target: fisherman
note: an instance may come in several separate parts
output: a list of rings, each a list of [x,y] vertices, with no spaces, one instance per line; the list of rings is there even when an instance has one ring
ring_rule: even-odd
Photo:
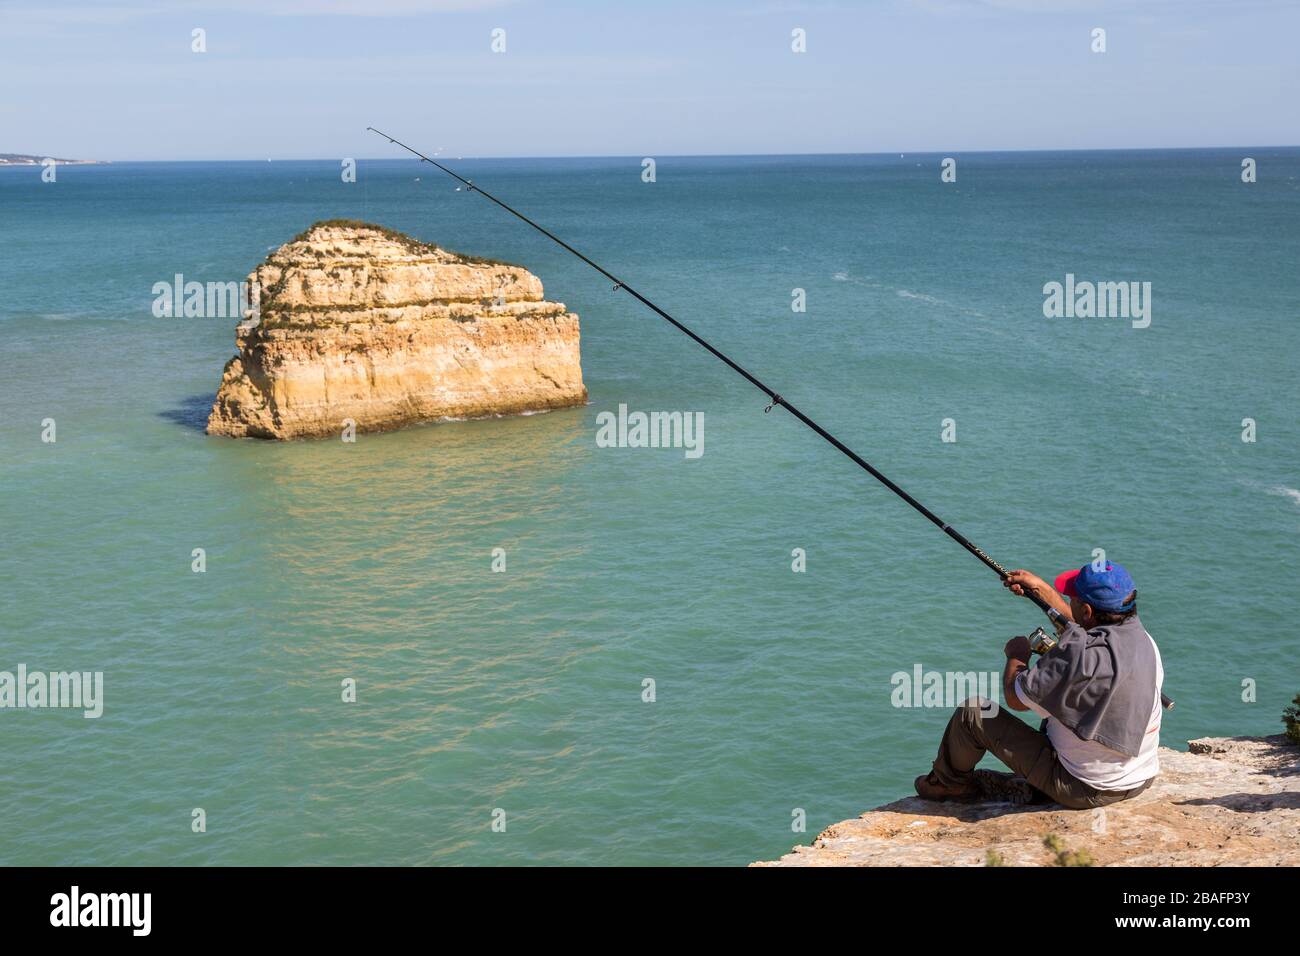
[[[975,697],[956,709],[949,721],[930,774],[917,777],[914,788],[921,797],[932,800],[973,800],[985,792],[980,784],[995,776],[974,768],[988,751],[1016,772],[1015,784],[1028,783],[1027,796],[1046,798],[1072,809],[1097,808],[1133,797],[1145,790],[1157,776],[1163,671],[1158,648],[1137,617],[1135,583],[1119,564],[1095,562],[1057,576],[1054,588],[1028,570],[1012,570],[1003,584],[1019,596],[1038,595],[1070,621],[1055,647],[1030,668],[1031,649],[1027,637],[1014,637],[1004,647],[1003,699],[1012,711],[1031,711],[1045,720],[1038,730],[1004,710]]]

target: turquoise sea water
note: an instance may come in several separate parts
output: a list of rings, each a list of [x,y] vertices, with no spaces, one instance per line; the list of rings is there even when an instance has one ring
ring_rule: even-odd
[[[121,864],[739,864],[775,856],[829,824],[905,793],[930,760],[949,711],[891,707],[895,671],[999,669],[1003,642],[1040,622],[1033,606],[1005,595],[995,576],[875,483],[706,353],[555,247],[426,165],[362,160],[357,184],[342,184],[337,161],[64,166],[50,185],[32,168],[0,168],[0,669],[103,670],[105,715],[91,721],[72,711],[0,710],[0,863]],[[595,257],[759,374],[1003,563],[1055,574],[1103,548],[1132,571],[1178,707],[1165,718],[1166,745],[1205,734],[1278,733],[1281,707],[1300,689],[1293,580],[1300,529],[1299,321],[1300,149],[959,155],[958,183],[939,183],[939,155],[659,159],[656,184],[642,184],[640,159],[460,161],[457,167]],[[154,282],[240,280],[267,252],[319,218],[362,217],[459,250],[523,263],[581,317],[589,407],[527,418],[433,425],[357,440],[273,444],[206,437],[201,428],[234,339],[232,319],[154,319]],[[1152,282],[1152,322],[1044,318],[1042,286],[1069,273],[1083,280]],[[618,407],[705,412],[705,451],[597,448],[595,416]],[[1241,157],[1259,161],[1259,183],[1240,183]],[[356,679],[358,702],[340,702],[340,681]],[[791,573],[791,549],[806,549],[807,573]],[[790,311],[794,287],[807,290],[807,313]],[[207,833],[190,832],[193,808],[206,810]],[[1257,421],[1258,442],[1242,443],[1243,418]],[[807,833],[791,832],[793,809],[807,811]],[[940,441],[942,419],[957,422],[957,442]],[[57,443],[40,441],[45,418],[57,421]],[[191,549],[202,547],[208,570],[191,572]],[[490,571],[496,547],[507,550],[507,572]],[[1258,702],[1242,702],[1244,679],[1257,681]],[[656,702],[641,701],[643,679],[656,681]]]

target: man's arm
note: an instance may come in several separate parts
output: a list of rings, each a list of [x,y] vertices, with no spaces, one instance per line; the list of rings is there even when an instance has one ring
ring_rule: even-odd
[[[1015,689],[1016,676],[1028,668],[1028,663],[1031,653],[1027,637],[1019,636],[1011,639],[1003,649],[1007,659],[1003,674],[1003,700],[1009,708],[1015,711],[1025,711],[1030,709],[1019,697]]]
[[[1010,572],[1002,584],[1015,594],[1024,596],[1029,592],[1034,592],[1068,620],[1073,620],[1069,603],[1045,581],[1027,570],[1019,569]]]

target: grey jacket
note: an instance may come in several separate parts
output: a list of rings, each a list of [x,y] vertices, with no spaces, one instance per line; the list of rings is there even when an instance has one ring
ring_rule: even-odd
[[[1091,740],[1131,757],[1137,755],[1145,735],[1158,692],[1156,654],[1149,636],[1136,616],[1121,625],[1097,627],[1087,631],[1073,623],[1059,637],[1059,646],[1042,656],[1036,666],[1024,671],[1019,682],[1022,693],[1082,739]]]

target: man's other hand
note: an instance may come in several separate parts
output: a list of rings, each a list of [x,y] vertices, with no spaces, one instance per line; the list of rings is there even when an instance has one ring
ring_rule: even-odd
[[[1009,640],[1004,648],[1004,654],[1009,659],[1018,660],[1027,664],[1031,656],[1030,644],[1028,638],[1024,636],[1016,636]]]

